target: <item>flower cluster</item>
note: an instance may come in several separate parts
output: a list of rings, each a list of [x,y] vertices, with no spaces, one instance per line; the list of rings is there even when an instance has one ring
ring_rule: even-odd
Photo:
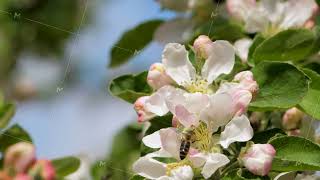
[[[134,105],[138,115],[138,122],[146,122],[157,116],[163,116],[170,112],[173,116],[172,126],[157,131],[141,139],[145,145],[158,151],[150,153],[138,159],[133,165],[133,169],[137,174],[150,179],[192,179],[198,171],[205,179],[213,176],[219,168],[227,165],[230,161],[228,156],[223,153],[235,142],[247,142],[253,137],[253,130],[246,115],[246,110],[249,104],[258,92],[258,85],[250,71],[244,71],[237,74],[231,82],[227,82],[219,80],[220,75],[232,73],[235,62],[235,49],[229,42],[221,40],[212,42],[209,37],[201,35],[195,40],[189,53],[183,45],[175,43],[170,43],[165,46],[162,56],[162,63],[152,64],[147,79],[148,83],[155,91],[152,95],[139,98]],[[275,151],[270,144],[256,145],[251,146],[239,156],[244,166],[253,173],[259,175],[265,175],[269,172]],[[170,158],[175,160],[170,163],[161,162],[158,158]],[[190,51],[196,55],[192,61],[189,57]]]
[[[35,150],[34,146],[32,144],[24,142],[20,142],[11,146],[6,150],[4,158],[4,162],[3,171],[0,171],[0,180],[31,180],[36,179],[51,180],[55,180],[55,171],[53,166],[50,161],[42,159],[36,159]]]

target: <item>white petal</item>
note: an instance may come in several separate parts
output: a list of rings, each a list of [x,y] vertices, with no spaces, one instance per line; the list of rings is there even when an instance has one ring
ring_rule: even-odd
[[[275,0],[261,0],[260,7],[261,11],[263,11],[267,16],[270,22],[274,25],[278,25],[283,18],[284,17],[285,9],[286,5],[287,7],[287,3],[283,1]]]
[[[197,168],[201,167],[206,163],[207,159],[207,155],[203,153],[197,153],[193,155],[189,155],[189,158],[192,163],[193,166]]]
[[[162,116],[166,114],[169,110],[167,107],[165,100],[168,95],[172,92],[174,88],[171,86],[165,86],[163,87],[162,87],[148,98],[145,103],[145,107],[148,111],[153,113],[159,116]]]
[[[247,62],[248,55],[250,46],[251,46],[253,41],[251,40],[253,39],[246,38],[242,38],[244,39],[237,40],[234,45],[235,49],[236,49],[236,53],[244,63]]]
[[[232,97],[227,93],[216,93],[210,97],[210,103],[208,107],[204,109],[201,113],[200,119],[206,122],[208,126],[212,129],[213,132],[217,130],[220,126],[227,124],[231,119],[233,115],[233,106]]]
[[[251,9],[256,8],[256,4],[255,0],[227,0],[227,9],[230,14],[237,19],[241,20],[245,20],[247,18],[248,14],[248,13]]]
[[[220,140],[220,145],[221,143],[222,147],[227,148],[231,143],[236,142],[245,142],[251,139],[253,135],[253,130],[250,124],[250,122],[248,118],[244,115],[241,115],[243,116],[233,118],[225,127],[225,130],[221,133]]]
[[[311,18],[311,17],[313,13],[313,8],[315,5],[315,4],[314,0],[291,0],[287,2],[286,10],[285,8],[284,10],[285,14],[282,22],[280,25],[281,28],[285,28],[286,29],[292,27],[299,27],[303,26],[308,19]]]
[[[192,180],[194,175],[193,172],[192,168],[189,166],[183,166],[178,168],[177,168],[171,171],[172,180]]]
[[[195,126],[195,127],[197,126],[199,121],[198,121],[196,116],[188,111],[185,107],[181,105],[177,105],[175,108],[175,116],[179,121],[185,128],[190,128],[191,126]]]
[[[228,74],[232,71],[235,61],[235,51],[234,47],[227,41],[219,40],[212,43],[212,48],[210,52],[209,56],[204,65],[202,69],[202,77],[206,79],[208,83],[212,83],[219,75],[224,74]]]
[[[161,148],[161,141],[159,131],[157,131],[153,133],[144,137],[142,140],[143,143],[147,146],[151,148]]]
[[[158,161],[147,156],[146,156],[139,158],[133,165],[133,171],[139,175],[150,179],[156,179],[162,176],[166,175],[166,164]]]
[[[227,156],[224,155],[219,153],[212,153],[208,154],[206,163],[205,164],[202,169],[201,174],[206,178],[207,178],[211,177],[214,172],[219,168],[229,163],[230,161]]]
[[[188,52],[183,45],[175,43],[170,43],[166,45],[162,55],[162,61],[165,67],[166,72],[173,80],[177,82],[177,84],[182,85],[190,83],[192,79],[195,79],[196,72],[194,68],[189,60],[188,56]]]
[[[162,148],[166,151],[173,157],[177,159],[181,159],[179,157],[179,152],[181,141],[180,142],[180,137],[176,131],[176,129],[174,128],[165,128],[167,129],[162,129],[159,131],[160,133],[161,142]]]
[[[253,9],[250,13],[247,19],[246,20],[245,28],[247,32],[252,33],[261,32],[266,30],[268,26],[269,22],[269,21],[268,17],[266,13],[257,9]]]
[[[189,37],[193,28],[192,23],[190,20],[191,19],[182,18],[178,18],[176,19],[170,20],[160,25],[155,32],[154,37],[155,40],[162,43],[166,44],[167,43],[173,43],[171,42],[181,43],[185,42]]]

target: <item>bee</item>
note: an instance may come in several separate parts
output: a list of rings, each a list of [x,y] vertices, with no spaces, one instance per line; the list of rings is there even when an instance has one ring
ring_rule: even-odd
[[[182,133],[181,143],[180,148],[180,158],[181,160],[185,159],[188,153],[189,153],[190,147],[192,143],[193,130],[191,129],[185,129]]]

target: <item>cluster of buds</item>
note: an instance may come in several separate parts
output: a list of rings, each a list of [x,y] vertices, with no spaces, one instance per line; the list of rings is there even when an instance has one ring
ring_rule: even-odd
[[[289,135],[296,136],[300,134],[300,130],[299,127],[303,118],[304,114],[303,112],[298,109],[294,107],[286,111],[283,116],[282,121],[282,125],[285,130],[287,130]]]
[[[55,180],[55,171],[53,166],[50,161],[46,160],[41,160],[36,159],[35,150],[34,146],[32,144],[24,142],[20,142],[9,147],[6,151],[4,157],[4,166],[2,171],[0,171],[0,180],[32,180],[36,178],[46,180]]]

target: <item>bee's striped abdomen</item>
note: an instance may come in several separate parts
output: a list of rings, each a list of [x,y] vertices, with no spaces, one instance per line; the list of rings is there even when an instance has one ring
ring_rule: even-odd
[[[186,141],[182,141],[181,143],[180,150],[180,158],[181,160],[185,159],[189,151],[191,142],[187,140]]]

